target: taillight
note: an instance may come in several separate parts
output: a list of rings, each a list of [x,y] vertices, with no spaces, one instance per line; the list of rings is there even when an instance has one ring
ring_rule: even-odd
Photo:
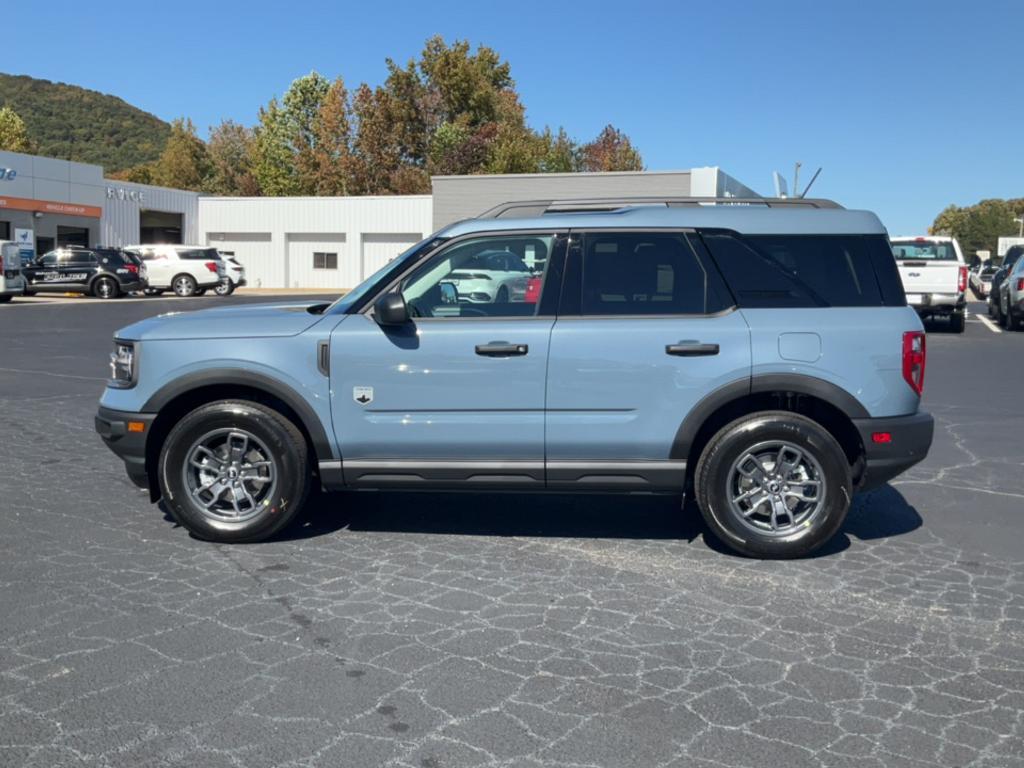
[[[125,264],[125,268],[130,272],[134,274],[138,274],[139,270],[138,266],[134,264],[129,263]]]
[[[903,334],[902,364],[903,378],[918,396],[922,395],[926,363],[926,338],[924,332],[918,331],[910,331]]]
[[[1020,292],[1024,290],[1024,278],[1018,278],[1016,282],[1016,291]],[[2,268],[2,264],[0,264],[0,268]]]
[[[968,270],[966,266],[960,266],[959,270],[958,291],[962,292],[966,290],[968,279]]]
[[[205,265],[210,272],[217,273],[218,269],[217,268],[217,264],[214,262],[206,262]]]
[[[4,262],[2,254],[0,254],[0,271],[3,271],[4,267]]]

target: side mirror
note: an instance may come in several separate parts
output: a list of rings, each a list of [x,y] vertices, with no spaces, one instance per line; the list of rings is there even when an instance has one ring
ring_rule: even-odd
[[[393,292],[384,295],[374,304],[374,311],[376,322],[382,326],[399,326],[410,322],[410,315],[404,298],[400,292]]]
[[[447,305],[453,305],[458,304],[458,294],[456,286],[450,282],[441,282],[439,286],[441,294],[441,303]]]

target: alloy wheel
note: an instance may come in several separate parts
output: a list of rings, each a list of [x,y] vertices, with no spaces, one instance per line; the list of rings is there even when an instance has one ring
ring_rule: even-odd
[[[729,472],[727,490],[730,507],[744,525],[761,535],[786,536],[806,525],[824,509],[826,497],[826,485],[822,469],[816,458],[805,449],[788,442],[775,440],[758,443],[745,452],[733,463]]]
[[[260,439],[248,431],[234,428],[222,428],[206,433],[196,440],[188,450],[182,472],[183,482],[193,503],[203,516],[218,522],[243,522],[255,516],[270,502],[276,490],[278,473],[276,464],[271,453]]]

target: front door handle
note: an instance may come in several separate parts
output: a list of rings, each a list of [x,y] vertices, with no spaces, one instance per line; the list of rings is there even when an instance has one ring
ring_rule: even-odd
[[[528,354],[528,345],[524,344],[514,344],[503,341],[493,341],[486,344],[476,345],[475,350],[477,355],[496,357],[522,356]]]
[[[697,356],[711,356],[719,354],[719,345],[714,343],[703,343],[695,341],[681,341],[676,344],[666,345],[665,350],[666,354],[676,356],[690,357]]]

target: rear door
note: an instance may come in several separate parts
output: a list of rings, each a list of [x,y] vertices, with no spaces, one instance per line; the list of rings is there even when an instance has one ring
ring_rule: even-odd
[[[685,460],[672,454],[676,433],[689,411],[710,392],[728,383],[749,381],[751,370],[750,331],[740,312],[733,311],[731,299],[714,266],[693,247],[688,231],[593,231],[573,234],[559,316],[552,331],[547,390],[546,439],[548,487],[680,490],[685,482]]]
[[[956,252],[953,242],[933,240],[928,238],[893,239],[892,246],[909,304],[920,304],[922,294],[958,294],[958,289],[961,263]]]

